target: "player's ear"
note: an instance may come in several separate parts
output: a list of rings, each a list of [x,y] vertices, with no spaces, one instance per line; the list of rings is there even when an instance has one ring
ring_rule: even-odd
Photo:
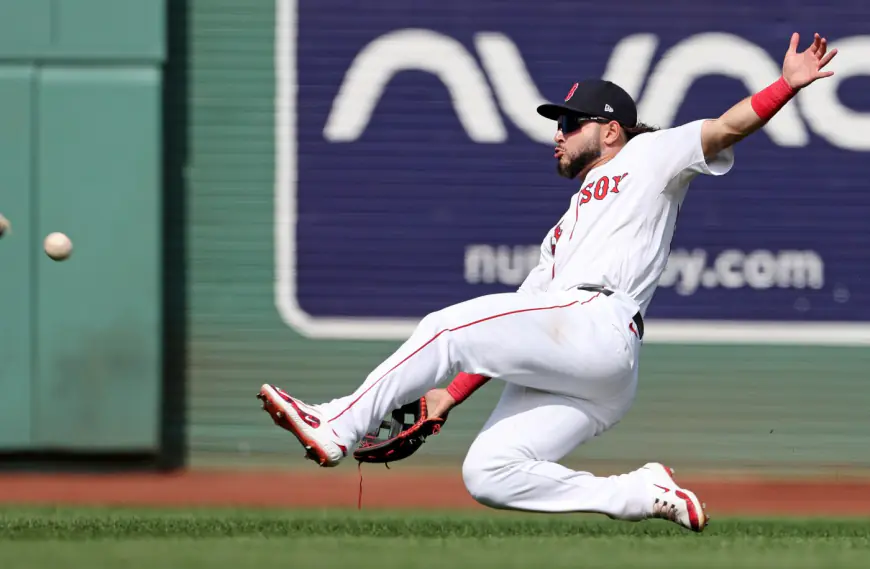
[[[604,125],[604,138],[605,142],[611,145],[617,144],[620,140],[622,133],[620,125],[615,121],[610,121]]]

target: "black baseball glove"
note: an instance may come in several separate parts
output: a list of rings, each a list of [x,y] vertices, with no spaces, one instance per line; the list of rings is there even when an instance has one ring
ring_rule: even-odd
[[[376,429],[366,434],[353,454],[354,458],[360,462],[377,463],[385,463],[400,461],[414,454],[425,441],[427,437],[438,433],[448,417],[428,418],[426,401],[423,397],[391,412]]]

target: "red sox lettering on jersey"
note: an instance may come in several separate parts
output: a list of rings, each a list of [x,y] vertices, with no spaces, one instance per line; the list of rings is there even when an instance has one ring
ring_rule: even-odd
[[[562,225],[564,220],[560,220],[553,230],[552,235],[550,239],[550,245],[551,255],[555,255],[557,244],[563,232]]]
[[[563,233],[562,226],[564,219],[561,219],[558,223],[553,230],[552,235],[550,238],[550,255],[555,257],[556,248],[559,240]],[[555,264],[553,264],[551,270],[551,278],[555,278]]]
[[[624,178],[628,176],[627,172],[619,176],[604,176],[595,181],[585,186],[579,193],[583,196],[578,205],[586,204],[592,199],[601,200],[605,198],[608,193],[619,193],[619,182]]]
[[[610,193],[619,193],[619,182],[623,179],[628,176],[628,172],[617,176],[604,176],[588,184],[581,189],[580,194],[582,196],[577,203],[575,218],[575,228],[576,223],[579,218],[579,208],[593,199],[602,200]]]

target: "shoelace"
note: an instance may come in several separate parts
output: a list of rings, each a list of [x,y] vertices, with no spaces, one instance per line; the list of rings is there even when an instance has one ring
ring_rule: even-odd
[[[358,460],[359,491],[358,492],[358,510],[361,510],[362,506],[363,483],[362,472],[362,466],[363,462]],[[385,462],[385,467],[390,470],[389,464]]]
[[[653,517],[667,519],[671,521],[677,521],[678,512],[676,504],[667,502],[657,498],[653,507]]]
[[[360,460],[358,463],[359,486],[358,499],[358,510],[361,510],[362,504],[363,483],[362,474],[362,463]]]

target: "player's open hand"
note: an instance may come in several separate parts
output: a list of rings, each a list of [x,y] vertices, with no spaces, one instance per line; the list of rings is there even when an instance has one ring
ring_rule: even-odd
[[[837,53],[837,48],[827,52],[827,40],[816,33],[813,42],[805,51],[797,52],[800,37],[798,33],[793,33],[788,50],[785,56],[782,70],[784,79],[794,89],[799,89],[821,78],[833,75],[833,71],[823,71],[824,67],[830,62]]]

